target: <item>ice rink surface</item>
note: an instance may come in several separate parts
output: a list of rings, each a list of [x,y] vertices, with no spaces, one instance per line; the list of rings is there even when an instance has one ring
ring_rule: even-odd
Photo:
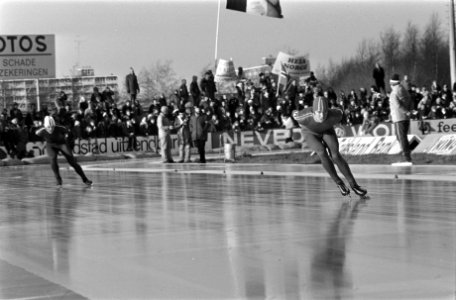
[[[353,165],[352,169],[360,184],[369,190],[370,200],[344,198],[320,165],[169,164],[163,165],[149,159],[84,165],[86,173],[94,182],[93,188],[85,188],[74,171],[62,164],[63,189],[56,188],[50,165],[11,167],[0,168],[0,299],[364,299],[455,299],[456,277],[456,166],[421,166],[405,167]]]

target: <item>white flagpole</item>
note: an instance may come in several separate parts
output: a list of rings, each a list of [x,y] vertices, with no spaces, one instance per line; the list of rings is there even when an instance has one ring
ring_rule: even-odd
[[[450,61],[450,66],[451,84],[451,88],[453,88],[453,86],[456,82],[456,56],[455,35],[455,13],[454,0],[450,0],[450,22],[449,39]]]
[[[219,0],[218,3],[217,23],[216,27],[216,31],[215,48],[215,64],[217,63],[218,49],[218,42],[219,26],[220,14],[221,0]]]

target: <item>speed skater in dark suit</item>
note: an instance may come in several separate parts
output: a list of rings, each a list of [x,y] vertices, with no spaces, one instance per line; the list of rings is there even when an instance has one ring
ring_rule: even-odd
[[[84,184],[88,185],[88,186],[92,185],[92,181],[87,178],[84,172],[81,167],[77,162],[70,149],[67,144],[67,140],[69,132],[66,128],[62,126],[56,125],[55,120],[49,116],[44,117],[44,128],[41,128],[35,133],[39,136],[43,138],[46,142],[46,148],[47,154],[51,160],[51,167],[54,173],[55,177],[57,181],[57,186],[62,186],[62,179],[59,170],[57,159],[59,152],[63,154],[69,164],[73,167],[76,172],[81,178]]]
[[[314,92],[313,106],[299,111],[292,111],[293,118],[297,121],[301,128],[302,133],[308,146],[318,155],[324,168],[335,182],[340,190],[341,194],[344,196],[350,195],[350,189],[347,188],[344,182],[338,175],[334,164],[336,164],[341,172],[348,181],[351,187],[356,194],[362,197],[366,195],[368,191],[358,185],[352,173],[348,164],[339,151],[339,142],[334,127],[337,124],[342,120],[343,114],[342,110],[338,109],[332,109],[328,108],[328,100],[322,96],[321,89],[317,87]]]

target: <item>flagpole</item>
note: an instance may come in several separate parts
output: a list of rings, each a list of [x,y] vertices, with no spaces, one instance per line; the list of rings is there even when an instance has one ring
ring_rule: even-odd
[[[218,44],[219,26],[220,14],[221,0],[218,0],[218,8],[217,19],[216,30],[215,47],[215,55],[214,62],[215,60],[215,65],[216,67],[218,52]]]

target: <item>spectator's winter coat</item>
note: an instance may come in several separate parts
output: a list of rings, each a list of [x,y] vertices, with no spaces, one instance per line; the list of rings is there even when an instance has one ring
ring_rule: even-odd
[[[412,104],[410,100],[410,96],[408,92],[400,83],[396,85],[392,86],[392,91],[389,98],[392,122],[396,122],[408,120],[410,119],[410,110]]]
[[[193,115],[190,120],[190,130],[192,135],[192,139],[193,141],[200,140],[206,141],[207,139],[208,128],[209,126],[207,122],[206,117],[205,115],[198,115],[200,116]]]

